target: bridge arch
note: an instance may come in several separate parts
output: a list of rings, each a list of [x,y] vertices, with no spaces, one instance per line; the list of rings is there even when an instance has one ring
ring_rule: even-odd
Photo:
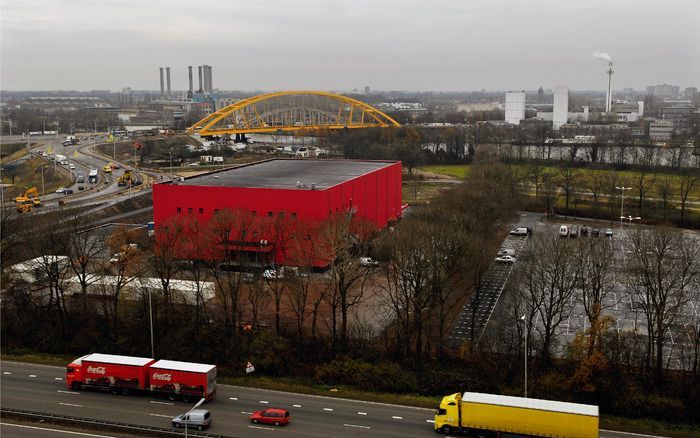
[[[343,129],[400,126],[400,124],[383,112],[364,102],[346,96],[320,91],[285,91],[262,94],[245,99],[223,108],[207,116],[188,129],[189,133],[198,132],[203,136],[245,133],[264,133],[284,131],[294,131],[312,129]]]

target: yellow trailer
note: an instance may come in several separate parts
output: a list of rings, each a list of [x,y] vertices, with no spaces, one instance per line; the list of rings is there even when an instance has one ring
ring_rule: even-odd
[[[458,393],[443,397],[435,414],[434,429],[444,433],[468,433],[476,435],[496,435],[503,433],[547,437],[598,438],[599,425],[598,406],[536,399],[467,392],[463,394]]]

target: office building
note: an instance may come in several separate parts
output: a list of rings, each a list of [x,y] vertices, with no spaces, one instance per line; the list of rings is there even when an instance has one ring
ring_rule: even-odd
[[[567,123],[568,117],[569,95],[569,91],[568,87],[561,85],[554,86],[553,107],[553,116],[552,114],[553,130],[558,131],[561,126]]]
[[[525,119],[525,91],[508,91],[505,96],[505,121],[510,124],[519,125],[521,120]]]

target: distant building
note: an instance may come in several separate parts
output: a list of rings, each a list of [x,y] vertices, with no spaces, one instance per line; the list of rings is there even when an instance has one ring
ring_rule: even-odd
[[[595,136],[599,141],[606,140],[614,140],[622,135],[626,135],[630,133],[630,127],[625,124],[580,124],[569,123],[561,126],[559,132],[562,137],[569,138],[573,138],[576,136]]]
[[[649,138],[651,142],[663,142],[670,141],[672,136],[673,130],[673,122],[666,120],[658,120],[650,123],[649,128]]]
[[[370,88],[369,86],[365,86],[364,89],[364,93],[365,95],[369,95],[370,93]]]
[[[569,88],[562,85],[558,85],[554,87],[553,114],[552,119],[554,131],[558,131],[561,126],[567,123],[569,114],[568,112],[569,98]]]
[[[646,89],[647,94],[650,95],[664,97],[675,97],[679,95],[680,88],[681,87],[667,84],[662,84],[660,85],[647,86]]]
[[[466,112],[468,113],[482,111],[490,111],[497,110],[499,106],[495,103],[459,103],[456,108],[457,112]]]
[[[525,119],[525,101],[526,95],[525,91],[508,91],[505,96],[505,121],[514,125],[519,125],[521,120]]]
[[[687,87],[684,92],[684,95],[686,99],[692,99],[696,98],[698,93],[698,89],[695,87]]]
[[[618,122],[634,122],[640,119],[644,114],[644,102],[639,100],[636,104],[628,103],[613,104],[613,112],[617,114]]]
[[[662,119],[670,121],[673,123],[673,131],[680,132],[688,131],[693,125],[695,114],[695,107],[688,105],[677,106],[665,107],[662,111]]]
[[[542,87],[540,86],[537,93],[538,93],[538,103],[543,103],[544,101],[544,91]]]

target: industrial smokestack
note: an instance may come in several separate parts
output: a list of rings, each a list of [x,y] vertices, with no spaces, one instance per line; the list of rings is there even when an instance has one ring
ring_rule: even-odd
[[[198,66],[199,85],[198,93],[202,93],[203,92],[202,83],[203,78],[202,75],[202,66]]]
[[[611,83],[613,72],[614,74],[613,67],[613,63],[611,59],[609,62],[609,68],[607,72],[607,73],[609,77],[607,94],[606,99],[606,113],[610,113],[612,109],[612,98]]]
[[[167,95],[170,96],[171,94],[171,86],[170,71],[170,67],[166,67],[166,75],[167,91]]]
[[[192,66],[188,66],[189,80],[189,93],[191,94],[193,90],[193,75]]]
[[[158,70],[160,70],[160,92],[161,98],[164,94],[164,72],[162,67]]]

